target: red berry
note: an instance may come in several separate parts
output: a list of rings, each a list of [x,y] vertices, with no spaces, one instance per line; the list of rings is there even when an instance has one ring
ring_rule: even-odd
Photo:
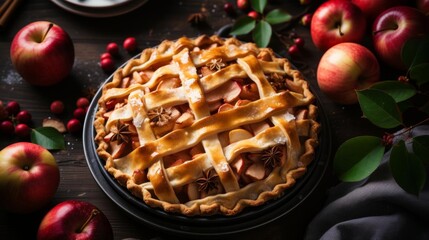
[[[26,123],[26,124],[30,123],[30,122],[32,118],[32,116],[27,110],[23,110],[19,112],[16,116],[17,121],[20,123]]]
[[[52,102],[50,106],[50,111],[55,114],[62,114],[64,110],[65,107],[64,106],[63,102],[59,100],[56,100]]]
[[[304,26],[310,26],[312,17],[312,14],[310,13],[308,13],[304,15],[301,19],[301,24]]]
[[[67,129],[70,133],[74,134],[78,133],[82,130],[82,126],[81,122],[77,119],[73,118],[74,119],[70,119],[67,124]]]
[[[113,43],[109,43],[106,48],[106,51],[112,55],[113,56],[115,56],[119,54],[119,48],[117,44],[118,43],[111,42]]]
[[[289,47],[288,51],[289,55],[293,56],[297,56],[299,52],[299,49],[297,45],[293,45]]]
[[[304,46],[305,42],[303,38],[299,37],[297,38],[294,39],[295,46],[296,44],[298,48],[302,48]]]
[[[124,48],[127,52],[132,53],[136,51],[137,49],[137,43],[136,38],[132,37],[129,37],[124,40],[123,45]]]
[[[234,5],[232,3],[228,2],[224,4],[224,10],[227,14],[232,15],[236,14],[235,13]]]
[[[109,73],[113,72],[115,69],[115,65],[113,59],[107,58],[100,60],[100,65],[104,72]]]
[[[76,108],[73,113],[74,118],[79,119],[77,120],[83,121],[85,118],[86,114],[86,110],[84,108],[78,107],[80,108]]]
[[[12,135],[14,133],[15,129],[13,123],[9,120],[5,120],[0,123],[0,132],[6,135]]]
[[[76,106],[79,108],[85,108],[89,106],[89,102],[88,98],[84,97],[80,97],[76,102]]]
[[[16,124],[15,130],[15,134],[19,137],[26,138],[24,137],[29,137],[30,135],[31,129],[27,124],[21,123],[17,125]]]
[[[17,115],[19,113],[20,109],[20,104],[16,101],[12,101],[8,102],[8,103],[5,108],[9,115]]]
[[[237,0],[236,3],[237,3],[237,7],[240,9],[244,11],[248,9],[249,9],[250,5],[248,0]]]
[[[247,15],[252,18],[256,20],[259,19],[260,16],[258,12],[254,11],[250,11]]]
[[[107,58],[112,59],[113,59],[112,55],[110,53],[106,52],[100,55],[100,60]]]

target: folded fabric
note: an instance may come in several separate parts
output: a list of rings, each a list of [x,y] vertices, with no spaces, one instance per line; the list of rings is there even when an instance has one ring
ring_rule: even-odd
[[[381,164],[371,176],[364,180],[354,183],[341,183],[329,190],[326,204],[310,223],[306,231],[304,240],[313,240],[317,239],[330,240],[336,240],[340,239],[347,240],[377,240],[375,239],[385,240],[408,239],[412,240],[429,239],[429,185],[427,180],[423,190],[418,197],[406,192],[396,183],[391,174],[388,161],[390,154],[390,150],[384,156]],[[429,135],[429,126],[419,126],[411,131],[410,136]],[[401,134],[394,139],[394,143],[401,139],[405,140],[407,147],[411,147],[411,141],[407,141],[407,134]],[[425,172],[429,173],[429,169],[427,167]]]

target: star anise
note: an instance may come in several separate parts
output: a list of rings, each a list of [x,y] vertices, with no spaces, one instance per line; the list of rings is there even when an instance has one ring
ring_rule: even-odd
[[[226,66],[226,64],[221,61],[223,61],[222,58],[219,58],[215,59],[211,59],[206,65],[210,70],[214,71],[216,69],[217,71]]]
[[[168,122],[171,118],[172,110],[171,108],[165,108],[162,107],[148,111],[148,115],[150,122],[151,125],[162,126],[163,126],[168,123]]]
[[[117,121],[116,128],[112,128],[113,135],[111,136],[110,141],[117,141],[118,144],[127,143],[130,141],[130,137],[131,133],[129,130],[129,124],[122,123],[119,121]]]
[[[272,169],[280,165],[283,154],[284,145],[277,145],[270,148],[266,149],[261,152],[261,159],[264,163],[265,168],[270,169]]]
[[[198,25],[202,25],[200,24],[205,23],[206,19],[205,15],[203,13],[199,12],[198,13],[194,13],[190,14],[187,20],[187,21],[193,25],[197,26]]]
[[[203,171],[203,177],[197,179],[196,182],[198,185],[198,191],[203,192],[201,191],[205,191],[207,194],[210,190],[214,189],[218,189],[219,179],[218,175],[212,170],[214,169],[211,169],[207,171]]]

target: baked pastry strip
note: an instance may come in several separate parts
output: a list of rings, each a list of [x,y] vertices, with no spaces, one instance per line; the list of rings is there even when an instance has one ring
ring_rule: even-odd
[[[205,99],[204,93],[199,84],[199,78],[196,72],[196,68],[190,58],[188,49],[183,50],[173,58],[174,64],[177,64],[178,68],[182,70],[179,75],[182,82],[182,85],[189,101],[189,105],[194,114],[196,121],[206,117],[210,117],[210,113],[207,105]],[[226,192],[235,191],[240,188],[238,182],[223,153],[221,145],[216,134],[208,135],[202,139],[202,144],[206,153],[208,156]]]

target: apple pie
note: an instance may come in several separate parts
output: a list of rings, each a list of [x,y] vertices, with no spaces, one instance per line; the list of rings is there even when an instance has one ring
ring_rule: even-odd
[[[120,184],[151,207],[188,216],[202,216],[218,214],[234,215],[246,208],[258,206],[282,196],[303,175],[314,158],[317,145],[319,128],[315,99],[301,73],[293,67],[287,59],[277,56],[270,48],[259,48],[253,43],[244,43],[234,38],[223,38],[205,35],[195,38],[183,37],[175,41],[165,40],[156,47],[143,50],[139,56],[129,61],[115,72],[111,80],[103,86],[94,122],[97,153],[102,160],[105,168]]]

